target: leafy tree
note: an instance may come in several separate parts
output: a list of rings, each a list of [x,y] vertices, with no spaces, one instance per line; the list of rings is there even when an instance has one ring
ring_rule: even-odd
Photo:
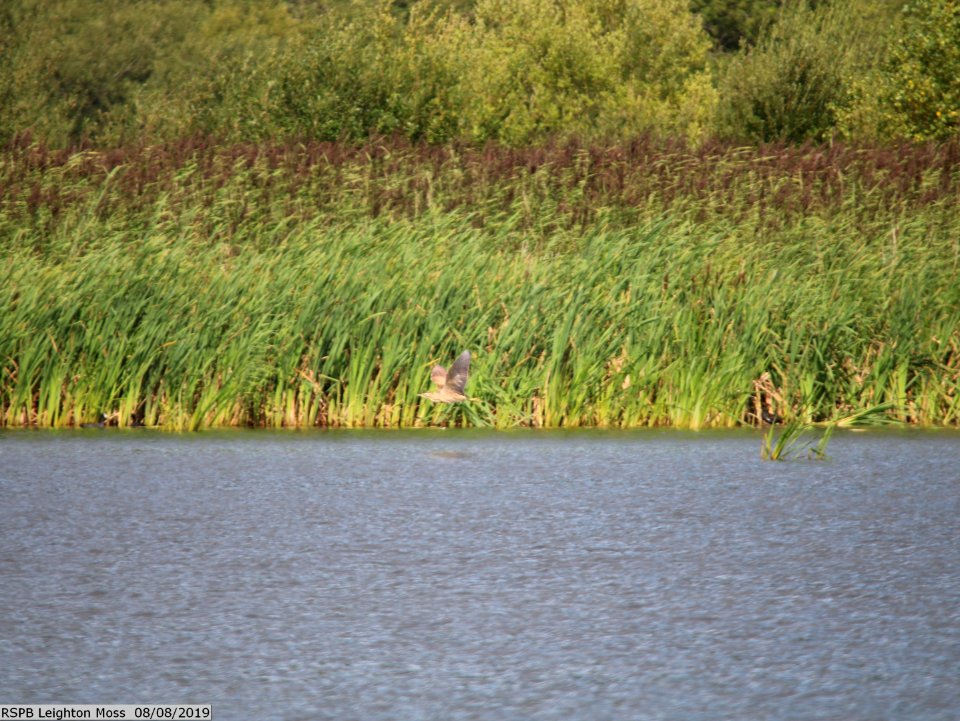
[[[463,71],[454,93],[463,118],[463,134],[476,139],[494,138],[510,143],[523,143],[555,133],[620,136],[647,130],[699,135],[715,100],[706,67],[709,40],[682,0],[478,0],[472,20],[451,14],[441,26],[432,45],[436,54],[451,60]]]
[[[727,65],[719,81],[721,99],[718,128],[721,135],[755,142],[779,140],[798,142],[809,140],[821,141],[833,134],[843,109],[851,102],[852,83],[873,56],[872,36],[865,32],[864,17],[854,0],[845,0],[813,8],[801,0],[783,8],[776,22],[754,47],[742,49]]]
[[[394,133],[435,142],[464,137],[480,142],[490,139],[519,144],[558,134],[619,136],[650,129],[696,135],[702,131],[715,98],[706,67],[709,40],[681,0],[479,0],[471,14],[439,9],[424,2],[412,4],[404,16],[388,1],[376,7],[328,17],[317,30],[260,63],[229,74],[221,88],[223,107],[221,128],[241,136],[298,135],[328,139],[365,137],[369,132]]]
[[[214,2],[165,0],[10,0],[0,14],[0,140],[27,128],[50,144],[64,145],[86,140],[102,144],[116,143],[145,134],[173,135],[198,129],[199,118],[207,117],[218,100],[215,93],[217,75],[247,56],[267,57],[284,38],[293,37],[305,23],[306,9],[301,9],[301,18],[293,18],[284,0],[218,0]],[[229,82],[243,84],[235,75]]]
[[[275,57],[289,47],[299,47],[303,37],[316,28],[316,13],[310,5],[299,7],[278,0],[219,0],[204,10],[178,39],[174,50],[157,59],[153,81],[142,88],[138,98],[144,127],[147,133],[163,136],[175,136],[193,132],[212,132],[226,136],[243,134],[239,130],[260,128],[261,133],[247,132],[248,137],[263,136],[267,131],[262,107]]]
[[[36,0],[19,0],[7,16],[13,37],[3,50],[7,60],[5,94],[7,101],[0,113],[0,131],[5,136],[28,127],[54,144],[74,143],[86,138],[95,140],[123,134],[136,127],[135,91],[152,77],[156,58],[163,54],[165,45],[192,21],[191,5],[180,9],[179,3],[163,0],[85,2],[81,0],[58,0],[51,2]]]
[[[916,0],[904,8],[904,31],[894,46],[889,59],[882,68],[886,81],[886,95],[893,113],[887,124],[899,129],[900,133],[916,139],[945,138],[956,134],[960,128],[960,3],[956,0]]]
[[[214,101],[204,128],[232,137],[252,138],[280,136],[298,136],[330,140],[366,138],[369,133],[404,134],[413,138],[432,137],[426,98],[434,84],[427,60],[418,56],[415,37],[420,21],[414,18],[406,23],[387,1],[377,5],[329,15],[319,20],[310,30],[288,38],[284,45],[254,57],[247,53],[224,65],[212,84]],[[452,76],[439,85],[454,83]]]

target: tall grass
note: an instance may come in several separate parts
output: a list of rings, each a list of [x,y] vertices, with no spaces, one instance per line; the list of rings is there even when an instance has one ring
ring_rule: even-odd
[[[956,147],[920,146],[903,150],[779,149],[780,157],[720,146],[702,157],[686,149],[561,147],[516,151],[423,148],[389,144],[363,149],[334,146],[218,148],[201,144],[102,152],[52,153],[23,142],[7,150],[0,166],[0,412],[4,425],[66,426],[109,412],[125,425],[135,416],[150,424],[186,430],[219,425],[306,426],[410,426],[437,423],[497,426],[731,426],[751,421],[760,401],[785,418],[807,423],[842,418],[882,404],[900,421],[960,425],[960,219]],[[419,398],[435,362],[446,363],[466,347],[474,353],[468,404],[436,407]],[[759,398],[756,381],[766,373],[776,397]]]

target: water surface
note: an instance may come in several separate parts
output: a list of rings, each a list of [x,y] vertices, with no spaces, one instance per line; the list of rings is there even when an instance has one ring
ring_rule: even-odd
[[[213,703],[216,719],[458,720],[551,719],[809,719],[954,721],[960,697],[960,434],[910,432],[842,434],[832,439],[829,462],[760,462],[760,436],[750,433],[231,432],[175,436],[146,430],[0,433],[0,703]]]

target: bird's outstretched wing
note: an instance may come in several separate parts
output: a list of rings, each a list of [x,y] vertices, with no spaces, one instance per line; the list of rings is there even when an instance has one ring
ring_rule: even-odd
[[[437,386],[442,388],[445,384],[447,380],[447,373],[446,369],[439,365],[433,367],[431,374],[431,379]]]
[[[463,396],[468,377],[470,360],[471,356],[469,351],[464,351],[451,366],[446,375],[445,387]]]

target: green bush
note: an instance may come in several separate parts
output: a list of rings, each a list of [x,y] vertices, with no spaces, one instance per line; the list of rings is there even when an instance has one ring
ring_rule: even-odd
[[[397,17],[386,2],[376,8],[356,11],[351,17],[333,16],[248,71],[238,74],[245,79],[237,84],[236,73],[224,74],[222,88],[227,98],[224,115],[231,120],[233,134],[245,137],[293,136],[324,140],[363,139],[370,134],[396,134],[438,142],[457,136],[459,118],[447,95],[456,82],[456,65],[431,55],[423,40],[435,31],[435,17],[414,7],[407,22]]]
[[[706,68],[709,40],[684,3],[677,0],[590,0],[583,2],[548,0],[479,0],[471,23],[461,16],[448,16],[432,43],[440,56],[454,61],[462,73],[454,93],[464,117],[462,132],[475,140],[497,139],[514,145],[555,134],[576,134],[584,136],[624,136],[648,130],[698,136],[712,113],[715,97]]]
[[[217,71],[236,66],[240,58],[268,56],[281,38],[293,37],[303,21],[296,21],[278,0],[223,0],[213,3],[166,0],[105,0],[94,2],[87,0],[13,0],[0,15],[0,141],[26,129],[47,143],[60,146],[86,141],[109,146],[144,136],[169,136],[198,129],[198,119],[211,115],[211,108],[223,99],[216,95]],[[239,87],[245,83],[235,74],[229,81]]]
[[[437,143],[459,140],[523,145],[558,136],[613,140],[651,133],[699,142],[708,134],[748,141],[822,141],[837,133],[851,139],[942,138],[956,132],[960,118],[960,16],[956,0],[917,0],[894,22],[903,0],[841,0],[824,4],[790,3],[769,28],[763,24],[778,0],[692,1],[696,15],[685,0],[412,0],[293,2],[281,0],[8,0],[0,5],[0,144],[27,129],[39,141],[59,147],[85,142],[104,147],[143,139],[154,142],[203,133],[234,141],[286,138],[363,140],[375,133]],[[746,39],[739,53],[712,55],[704,23],[721,49]]]
[[[317,30],[253,65],[243,58],[223,72],[211,108],[215,115],[204,129],[244,138],[295,136],[319,139],[364,139],[371,133],[394,134],[436,142],[465,138],[482,143],[492,139],[516,145],[555,135],[618,136],[651,130],[697,137],[709,123],[716,96],[706,66],[709,42],[694,17],[679,0],[480,0],[471,15],[451,10],[442,14],[425,3],[414,3],[401,18],[387,2],[374,9],[328,18]]]
[[[955,0],[916,0],[904,9],[904,31],[882,69],[886,79],[886,97],[889,101],[888,125],[898,129],[900,133],[914,139],[933,139],[950,137],[960,131],[960,3]]]
[[[258,110],[271,59],[288,45],[297,43],[303,34],[313,29],[316,20],[311,14],[295,16],[286,4],[277,0],[219,0],[203,11],[178,41],[175,50],[158,58],[153,81],[142,87],[138,97],[142,123],[148,135],[155,137],[174,137],[197,132],[218,132],[227,136],[239,127],[254,128],[264,115]]]
[[[871,55],[866,49],[871,39],[863,35],[863,17],[854,2],[840,2],[813,9],[803,1],[784,7],[777,21],[760,39],[755,47],[745,49],[728,63],[719,82],[721,102],[718,117],[718,130],[723,136],[755,142],[779,140],[801,142],[811,139],[820,142],[834,133],[839,113],[850,101],[851,83],[860,63],[867,62]]]
[[[4,43],[3,94],[5,101],[0,109],[0,127],[4,136],[29,128],[42,137],[60,143],[77,141],[85,137],[97,139],[103,136],[106,128],[128,125],[134,112],[132,105],[132,87],[149,78],[156,50],[156,29],[138,21],[138,14],[149,14],[143,6],[106,0],[100,12],[91,12],[89,5],[81,0],[64,0],[50,4],[31,0],[19,0],[7,9],[8,40]]]

